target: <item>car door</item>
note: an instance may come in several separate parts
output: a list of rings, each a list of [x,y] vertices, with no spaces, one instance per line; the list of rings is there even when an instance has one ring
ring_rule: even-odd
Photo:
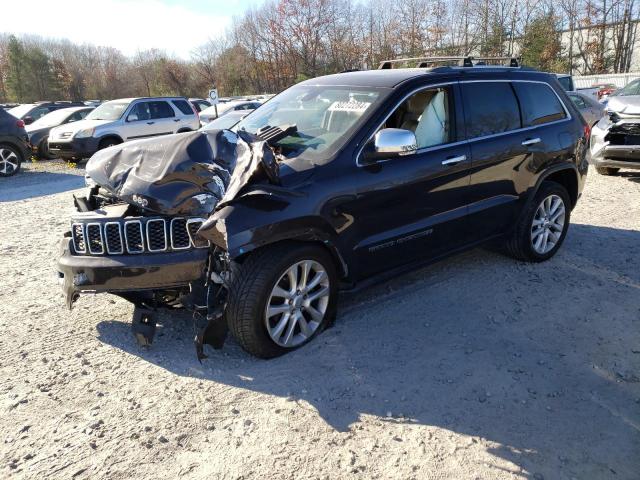
[[[174,109],[167,101],[161,100],[157,100],[155,101],[150,101],[149,105],[151,116],[153,123],[153,129],[156,135],[165,135],[175,133],[181,126],[181,118],[177,116]]]
[[[130,111],[127,115],[125,121],[125,127],[123,133],[127,140],[131,140],[150,137],[156,134],[153,126],[155,122],[151,118],[150,110],[148,101],[141,101],[136,103],[132,106]]]
[[[527,172],[527,146],[522,143],[526,141],[526,136],[523,132],[518,101],[510,81],[473,81],[461,83],[465,120],[465,130],[471,153],[471,172],[469,192],[469,221],[467,225],[467,235],[477,241],[487,238],[505,230],[513,221],[522,186],[518,183],[523,176],[528,178],[531,174]]]
[[[379,158],[374,163],[364,164],[362,152],[352,172],[352,182],[356,187],[354,197],[342,205],[339,212],[354,222],[348,246],[358,266],[358,277],[362,278],[396,267],[440,256],[465,244],[466,240],[461,234],[467,209],[466,192],[469,182],[470,153],[466,142],[458,142],[458,125],[456,121],[462,115],[456,83],[437,87],[426,87],[412,93],[391,112],[381,128],[401,128],[415,132],[418,150],[412,154],[391,158]],[[433,108],[436,96],[444,97],[446,101],[439,101],[440,108]]]

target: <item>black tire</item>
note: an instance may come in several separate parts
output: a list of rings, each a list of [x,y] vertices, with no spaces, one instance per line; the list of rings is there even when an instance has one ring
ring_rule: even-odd
[[[48,137],[44,137],[40,142],[38,145],[38,157],[41,159],[51,160],[57,158],[52,154],[50,152],[48,146]]]
[[[20,171],[21,164],[24,160],[23,156],[19,149],[11,144],[5,143],[0,143],[0,177],[9,177],[14,175]]]
[[[620,169],[619,168],[607,167],[596,167],[597,174],[598,173],[602,175],[609,176],[617,175],[616,174],[618,173]]]
[[[312,340],[319,333],[332,323],[335,317],[338,279],[333,259],[323,248],[310,244],[287,243],[264,248],[250,254],[242,264],[234,264],[226,314],[226,319],[231,333],[246,352],[261,358],[273,358],[298,348]],[[290,267],[303,260],[318,262],[326,272],[329,282],[329,298],[325,313],[318,327],[303,343],[290,347],[281,346],[274,341],[268,332],[266,315],[267,303],[276,284]]]
[[[101,140],[99,143],[98,149],[101,150],[122,143],[119,139],[111,137],[107,137],[107,138]]]
[[[514,230],[506,242],[506,249],[509,254],[515,258],[520,260],[532,262],[541,262],[553,257],[561,246],[566,236],[570,224],[571,203],[569,195],[566,189],[561,185],[552,181],[544,181],[540,186],[533,199],[533,201],[529,202],[521,213],[516,226]],[[543,200],[553,195],[560,197],[564,205],[565,213],[563,228],[558,239],[552,249],[545,253],[540,253],[534,249],[532,237],[532,231],[534,218],[539,207]]]

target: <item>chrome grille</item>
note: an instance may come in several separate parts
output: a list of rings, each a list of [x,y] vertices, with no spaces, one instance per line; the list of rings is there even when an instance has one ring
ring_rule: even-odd
[[[129,221],[125,222],[125,239],[127,251],[129,253],[142,253],[144,250],[143,237],[142,222],[138,220],[133,221]]]
[[[119,222],[107,222],[104,227],[104,237],[105,239],[107,252],[110,254],[121,254],[124,252],[122,236],[121,225]]]
[[[86,227],[86,234],[89,252],[93,254],[103,254],[104,250],[102,230],[100,223],[89,223]]]
[[[166,225],[166,221],[163,219],[153,219],[146,222],[147,245],[150,252],[158,252],[167,250]]]
[[[71,227],[71,235],[75,252],[79,254],[88,254],[97,255],[106,254],[113,255],[163,252],[171,250],[184,250],[190,248],[205,248],[209,246],[209,242],[197,236],[196,233],[205,220],[201,218],[188,218],[178,217],[170,220],[161,218],[145,218],[123,221],[94,222],[84,223],[74,222]]]
[[[171,248],[175,250],[187,249],[190,245],[190,240],[189,233],[187,229],[187,220],[183,218],[175,218],[171,220],[170,226]]]
[[[72,224],[72,237],[74,248],[77,253],[86,253],[86,249],[85,236],[84,231],[83,224],[77,223]]]
[[[192,244],[197,248],[203,248],[208,247],[209,243],[208,241],[203,239],[197,235],[197,232],[204,222],[204,219],[188,219],[187,222],[187,227],[189,236]]]

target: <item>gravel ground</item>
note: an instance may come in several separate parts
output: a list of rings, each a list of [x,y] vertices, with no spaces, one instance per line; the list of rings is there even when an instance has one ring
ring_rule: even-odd
[[[249,357],[232,340],[200,365],[195,357],[190,316],[181,313],[161,316],[161,326],[152,349],[139,349],[130,333],[131,304],[108,295],[82,297],[71,312],[65,309],[54,274],[58,239],[67,225],[73,189],[82,186],[82,171],[54,163],[27,165],[19,176],[0,180],[0,270],[4,282],[0,294],[0,478],[204,478],[227,479],[351,478],[410,479],[639,479],[640,472],[640,173],[605,178],[592,171],[563,248],[553,260],[539,265],[522,264],[481,248],[341,300],[336,326],[299,351],[268,362]]]

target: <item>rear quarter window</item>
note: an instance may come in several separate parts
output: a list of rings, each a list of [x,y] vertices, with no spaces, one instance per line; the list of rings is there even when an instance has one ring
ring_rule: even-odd
[[[525,127],[534,126],[564,119],[567,115],[558,97],[548,84],[541,83],[519,82],[514,82],[513,85],[519,100],[522,111],[522,119]]]
[[[187,115],[192,115],[194,114],[193,110],[190,105],[186,100],[173,100],[172,102],[178,109],[182,114]]]
[[[509,82],[475,82],[462,84],[465,118],[465,126],[467,138],[472,138],[501,133],[521,128],[519,107],[513,90]]]

